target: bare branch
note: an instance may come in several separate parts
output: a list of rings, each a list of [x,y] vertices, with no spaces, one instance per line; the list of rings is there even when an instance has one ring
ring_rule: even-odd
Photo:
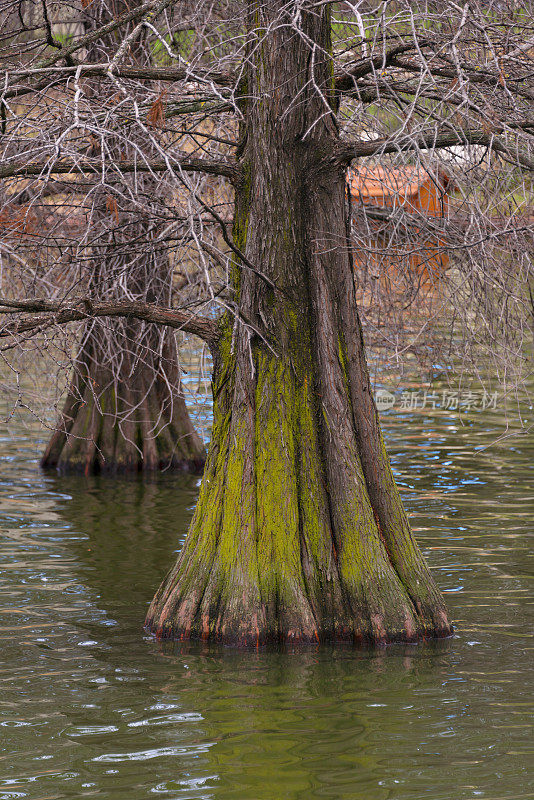
[[[141,302],[104,303],[92,302],[85,299],[74,305],[68,305],[58,302],[31,299],[11,300],[0,299],[0,314],[10,314],[18,311],[26,315],[13,323],[9,323],[0,330],[0,337],[15,336],[21,333],[31,331],[45,324],[63,325],[72,322],[98,317],[128,317],[163,325],[199,336],[210,345],[214,344],[220,335],[217,323],[193,312],[179,309],[166,308]]]
[[[373,156],[379,154],[398,153],[408,151],[435,150],[457,146],[477,145],[487,147],[497,152],[509,155],[514,161],[518,161],[525,169],[534,170],[534,162],[527,157],[516,153],[502,142],[496,135],[479,130],[459,130],[446,133],[433,132],[411,135],[405,134],[401,137],[347,143],[342,149],[340,154],[342,159],[348,162],[356,158]]]
[[[202,172],[206,174],[223,176],[233,181],[237,179],[238,173],[237,165],[231,163],[200,158],[178,158],[174,156],[168,161],[141,161],[137,162],[119,161],[113,161],[113,170],[123,174],[143,172],[153,173],[166,172],[171,168],[177,171],[192,172]],[[0,167],[0,179],[16,176],[26,177],[33,176],[44,177],[48,175],[67,174],[85,174],[98,173],[102,171],[102,160],[84,160],[76,161],[60,161],[49,163],[10,163]]]
[[[154,80],[170,82],[185,81],[208,81],[224,87],[234,87],[238,79],[235,74],[202,68],[182,67],[162,67],[146,65],[147,66],[117,66],[113,68],[113,75],[119,78],[131,80]],[[9,78],[20,80],[29,78],[68,79],[72,77],[77,73],[82,77],[108,77],[110,64],[81,64],[73,66],[57,66],[0,72],[0,80],[4,81]],[[11,94],[5,93],[8,97],[16,94],[16,88]]]
[[[158,13],[171,4],[174,0],[166,0],[157,4],[152,0],[148,1],[133,9],[125,12],[109,23],[77,39],[71,44],[60,49],[48,58],[43,60],[36,65],[37,68],[44,68],[52,65],[63,58],[67,58],[77,51],[96,41],[106,35],[122,27],[127,23],[135,20],[156,9]]]
[[[392,63],[396,57],[402,54],[416,49],[416,45],[412,42],[399,44],[383,53],[370,57],[361,59],[352,65],[347,65],[343,71],[335,75],[335,89],[340,92],[351,91],[354,87],[357,80],[374,73],[379,70],[383,70]],[[419,41],[419,47],[422,48],[426,46],[426,41]]]

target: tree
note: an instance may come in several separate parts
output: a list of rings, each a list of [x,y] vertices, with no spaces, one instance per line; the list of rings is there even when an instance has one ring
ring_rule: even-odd
[[[127,317],[102,324],[90,318],[85,324],[60,422],[49,440],[40,465],[66,471],[78,470],[85,473],[126,471],[133,472],[173,468],[198,473],[202,471],[205,460],[204,446],[189,417],[181,385],[177,342],[173,330]],[[126,296],[145,301],[148,297],[164,305],[168,304],[172,291],[172,273],[167,254],[145,248],[141,254],[132,252],[132,246],[120,247],[119,241],[124,228],[129,239],[145,242],[147,232],[144,223],[129,225],[123,222],[109,232],[113,238],[114,264],[106,251],[106,264],[98,259],[86,286],[92,300]]]
[[[379,159],[381,164],[416,162],[431,175],[438,169],[442,152],[468,166],[479,186],[493,180],[493,200],[511,173],[522,188],[521,175],[532,167],[529,68],[530,29],[525,8],[389,3],[377,10],[362,3],[348,7],[303,0],[249,0],[245,8],[222,4],[211,13],[201,2],[191,10],[192,35],[176,54],[171,13],[157,29],[152,22],[165,4],[147,3],[138,10],[164,50],[178,65],[131,70],[114,58],[104,65],[66,64],[53,75],[99,75],[122,88],[139,121],[135,80],[157,77],[196,96],[166,98],[168,118],[181,114],[182,126],[194,141],[200,115],[235,115],[238,127],[235,156],[230,156],[232,133],[206,132],[196,155],[179,146],[184,130],[165,141],[149,136],[159,160],[140,152],[138,162],[113,163],[118,171],[162,172],[189,196],[188,234],[210,258],[205,287],[213,304],[225,308],[219,319],[145,304],[58,305],[30,300],[7,300],[4,308],[20,312],[6,323],[5,336],[36,329],[45,317],[59,325],[84,315],[135,314],[201,333],[213,351],[214,429],[196,511],[180,557],[153,599],[146,626],[160,637],[213,639],[247,645],[272,641],[341,641],[377,643],[449,635],[452,629],[445,605],[412,534],[390,466],[371,389],[356,298],[345,171],[357,159]],[[233,236],[229,235],[224,218],[190,176],[200,173],[224,176],[234,188]],[[96,163],[70,154],[47,170],[94,172]],[[18,159],[4,167],[4,175],[42,174],[42,166]],[[55,52],[40,69],[75,56],[84,38]],[[521,224],[509,215],[501,228],[510,241],[521,234]],[[216,221],[223,241],[202,239],[207,217]],[[24,92],[27,80],[45,80],[28,70],[18,74],[12,92]],[[462,224],[466,253],[477,249],[464,216]],[[517,288],[517,272],[508,264],[517,294],[526,308],[526,287]],[[477,225],[498,223],[482,213],[479,193]],[[220,265],[227,263],[229,286],[221,287]],[[478,262],[491,280],[493,259]],[[484,166],[476,172],[473,152]]]
[[[43,455],[40,465],[65,471],[102,472],[134,472],[173,468],[200,473],[206,460],[203,443],[189,418],[181,385],[177,344],[173,330],[135,319],[109,319],[105,321],[89,319],[83,324],[77,354],[60,418]],[[173,292],[173,268],[167,248],[155,241],[152,197],[159,191],[158,181],[151,176],[128,176],[92,189],[91,203],[84,195],[84,187],[75,186],[68,199],[72,205],[86,211],[70,219],[72,235],[82,242],[83,256],[78,244],[74,261],[78,266],[82,263],[82,274],[70,277],[81,284],[91,302],[125,298],[169,305]],[[87,64],[98,62],[101,52],[111,52],[121,42],[114,30],[104,34],[100,29],[114,19],[109,8],[83,3],[81,8],[48,9],[45,2],[40,9],[20,7],[23,23],[25,10],[32,22],[43,25],[50,43],[60,48],[56,36],[67,32],[92,38],[83,51]],[[106,157],[117,161],[135,157],[135,145],[111,122],[105,142]],[[60,228],[63,241],[58,248],[64,266],[68,237],[64,220],[57,220],[58,212],[68,204],[61,195],[71,186],[47,187],[56,203],[55,235]],[[150,58],[140,35],[127,52],[130,63],[141,65]],[[26,188],[22,196],[31,198],[21,217],[35,217],[42,189],[35,187],[32,193]],[[93,156],[101,156],[104,143],[91,133],[84,144]],[[72,289],[56,266],[53,277],[60,295]],[[97,100],[99,87],[88,79],[84,84],[84,98]],[[115,13],[126,13],[125,3],[114,4]],[[15,191],[10,208],[22,205]],[[121,31],[121,37],[132,33],[127,24]],[[53,118],[59,110],[51,106],[48,116]]]

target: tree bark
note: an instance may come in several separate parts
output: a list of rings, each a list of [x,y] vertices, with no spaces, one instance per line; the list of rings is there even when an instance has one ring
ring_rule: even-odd
[[[257,645],[272,641],[312,642],[330,640],[366,643],[415,640],[452,633],[445,606],[414,539],[391,470],[371,392],[356,301],[349,248],[344,166],[335,118],[328,4],[301,11],[299,33],[294,27],[290,8],[280,0],[251,1],[250,23],[260,35],[248,76],[248,101],[245,114],[245,142],[241,158],[244,180],[237,188],[234,238],[242,253],[276,288],[248,269],[235,270],[234,281],[241,319],[250,321],[255,329],[224,319],[214,369],[214,430],[198,504],[182,553],[151,604],[145,624],[159,637],[212,639],[240,645]]]
[[[87,322],[60,423],[49,442],[41,461],[42,467],[53,467],[62,472],[81,471],[85,474],[152,471],[172,468],[200,474],[205,462],[204,446],[189,417],[181,388],[178,354],[174,331],[137,320],[107,317]],[[160,190],[153,175],[144,175],[142,165],[139,176],[125,177],[118,193],[112,183],[95,188],[95,210],[89,224],[96,245],[86,289],[91,301],[139,301],[169,306],[172,299],[173,268],[164,245],[158,244],[149,209],[150,198]],[[101,25],[109,19],[109,9],[88,3],[79,12],[79,23],[87,32],[87,61],[98,61],[102,50],[113,48],[127,32],[123,29],[119,35],[114,24]],[[106,142],[107,154],[117,163],[127,162],[127,172],[138,167],[127,160],[138,152],[119,131],[116,136],[110,130]],[[147,32],[142,28],[130,43],[124,56],[142,64],[146,55],[141,43]],[[136,28],[127,2],[117,0],[113,14],[124,14]],[[127,201],[129,196],[147,199],[141,213]],[[88,96],[98,94],[98,85],[86,79],[83,92]],[[140,4],[148,14],[152,7]],[[124,188],[129,179],[130,196]]]
[[[144,358],[127,346],[140,336],[142,323],[129,320],[121,332],[124,348],[119,370],[91,322],[74,367],[74,373],[60,421],[47,446],[41,461],[43,468],[55,468],[62,472],[82,472],[86,474],[128,472],[148,472],[163,469],[173,469],[195,473],[202,472],[205,460],[204,446],[189,417],[181,388],[177,348],[173,330],[163,332],[155,325],[145,326]]]

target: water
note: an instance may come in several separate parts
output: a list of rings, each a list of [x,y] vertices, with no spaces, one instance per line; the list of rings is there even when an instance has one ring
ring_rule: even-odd
[[[389,445],[418,540],[449,603],[456,626],[456,637],[443,642],[366,651],[327,647],[281,652],[252,652],[157,643],[143,634],[142,623],[149,600],[181,545],[196,500],[198,481],[165,475],[153,481],[45,477],[36,465],[44,433],[17,423],[4,430],[0,448],[0,562],[0,800],[74,798],[200,800],[464,800],[520,800],[534,797],[532,719],[532,545],[534,443],[532,436],[515,437],[483,451],[504,428],[500,412],[472,413],[461,426],[457,413],[395,410],[384,414]]]

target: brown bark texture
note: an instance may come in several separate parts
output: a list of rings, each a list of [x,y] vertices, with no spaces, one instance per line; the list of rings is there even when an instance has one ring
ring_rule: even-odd
[[[204,446],[189,417],[181,386],[177,344],[173,330],[130,318],[103,317],[86,322],[71,384],[59,423],[48,444],[41,460],[41,466],[56,468],[61,472],[80,471],[84,473],[149,472],[161,469],[176,469],[196,473],[201,473],[205,460]],[[172,299],[173,266],[164,245],[158,242],[158,230],[147,213],[135,210],[137,197],[155,197],[162,188],[153,175],[123,176],[120,185],[100,186],[95,193],[94,211],[87,223],[95,245],[85,284],[90,301],[138,301],[170,307]],[[105,141],[106,153],[120,163],[138,153],[121,130],[109,130]],[[97,28],[111,15],[107,6],[86,4],[79,12],[79,23],[87,33]],[[120,42],[116,31],[92,41],[86,53],[87,62],[98,61],[106,50]],[[146,32],[141,31],[128,48],[128,58],[135,63],[145,58],[143,43]],[[98,84],[85,79],[84,95],[98,95]],[[129,10],[128,4],[119,0],[114,9],[115,15]]]
[[[198,473],[202,471],[205,460],[204,446],[189,417],[181,385],[177,343],[173,329],[129,317],[97,317],[84,322],[80,348],[74,367],[73,376],[59,423],[50,440],[41,461],[41,466],[57,468],[60,472],[77,471],[85,473],[148,472],[163,469],[176,469]],[[97,232],[100,224],[103,255],[95,254],[85,290],[91,301],[102,302],[130,300],[155,303],[169,308],[172,296],[172,268],[166,251],[154,240],[148,223],[125,211],[117,210],[117,226],[109,227],[108,195],[98,198],[94,227]],[[153,189],[151,178],[144,178],[145,190]],[[141,252],[137,252],[136,241],[143,242]]]
[[[278,0],[250,2],[250,27],[259,33],[249,69],[241,154],[242,182],[237,186],[234,242],[266,280],[240,263],[235,264],[234,285],[239,301],[239,317],[222,321],[213,374],[214,430],[197,508],[180,557],[154,597],[147,616],[147,628],[161,638],[213,640],[247,646],[275,642],[339,641],[374,644],[449,635],[452,631],[445,605],[413,536],[391,471],[369,382],[349,251],[345,172],[336,122],[328,3],[308,11],[302,5],[298,32],[289,7]]]
[[[85,340],[74,366],[74,373],[59,423],[49,441],[41,461],[43,468],[54,468],[62,472],[81,472],[85,474],[149,472],[170,469],[201,474],[205,460],[204,446],[190,419],[181,389],[177,348],[173,331],[167,330],[161,342],[161,331],[155,326],[145,334],[154,347],[148,347],[142,361],[129,345],[140,333],[141,323],[129,321],[121,333],[125,344],[118,372],[116,353],[110,358],[97,331],[86,331]]]

